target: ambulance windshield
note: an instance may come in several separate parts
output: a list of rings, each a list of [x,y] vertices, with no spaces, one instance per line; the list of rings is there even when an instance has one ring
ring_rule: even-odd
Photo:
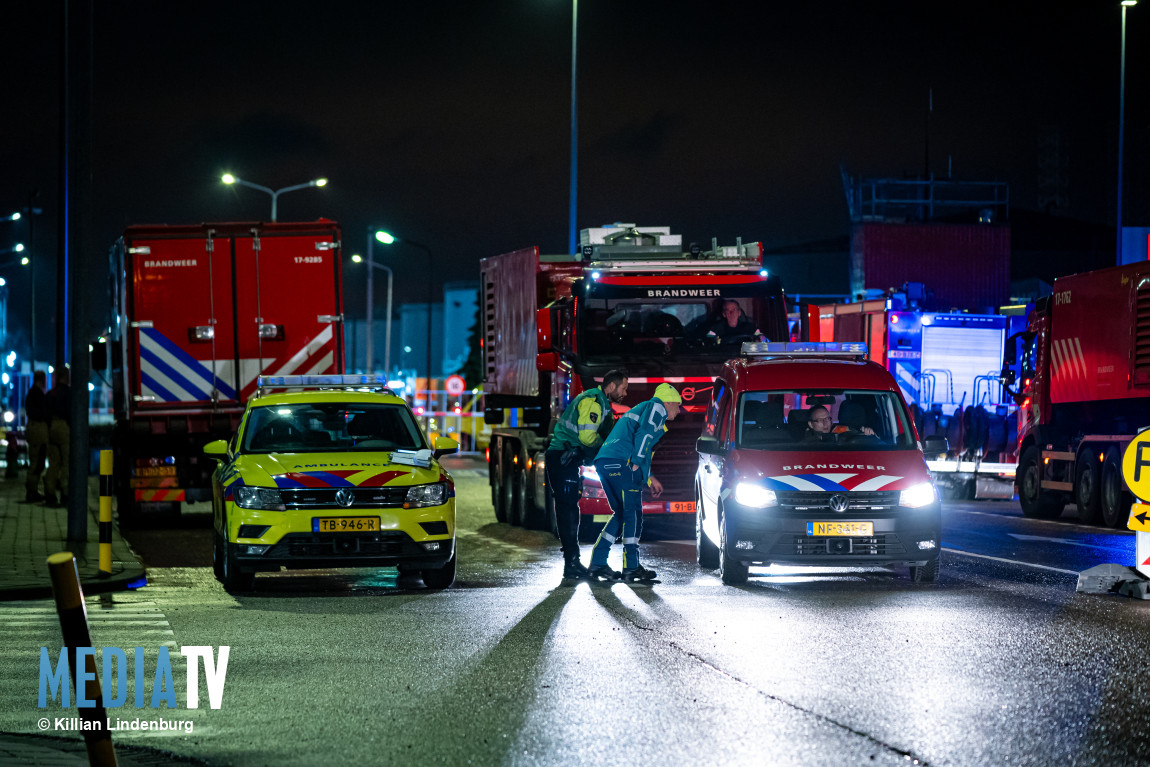
[[[252,409],[243,433],[241,453],[281,453],[416,450],[427,447],[418,427],[407,408],[399,405],[324,402],[258,407]]]
[[[739,399],[737,417],[737,441],[740,448],[796,451],[861,451],[917,448],[902,402],[892,392],[864,390],[821,390],[817,391],[754,391],[744,393]]]

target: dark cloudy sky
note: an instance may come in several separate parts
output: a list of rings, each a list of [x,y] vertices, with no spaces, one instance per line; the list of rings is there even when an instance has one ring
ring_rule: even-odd
[[[653,0],[582,0],[579,20],[580,228],[620,220],[671,226],[689,241],[759,239],[774,247],[843,235],[848,223],[839,172],[896,177],[923,172],[927,93],[933,87],[930,171],[970,180],[1008,180],[1014,207],[1035,208],[1040,136],[1058,136],[1068,161],[1068,215],[1103,223],[1114,220],[1120,6],[1114,2],[657,2]],[[265,186],[282,187],[325,175],[331,185],[283,195],[279,220],[333,218],[343,225],[347,253],[361,249],[368,224],[378,224],[433,248],[438,279],[476,279],[480,257],[533,244],[550,253],[567,250],[571,7],[569,0],[438,2],[132,2],[97,0],[95,14],[93,149],[94,239],[103,251],[127,224],[261,219],[269,216],[269,196],[219,184],[224,170]],[[51,311],[57,201],[58,8],[55,2],[17,4],[5,9],[4,119],[0,121],[0,214],[24,206],[32,189],[40,189],[38,304]],[[1150,8],[1129,11],[1127,75],[1127,224],[1150,223],[1141,168],[1149,159]],[[397,267],[398,295],[422,296],[425,273],[417,251],[401,249],[376,255]],[[345,302],[349,316],[363,316],[361,291],[351,290]],[[9,324],[19,334],[25,296],[16,295]],[[0,240],[14,236],[13,224],[0,224]]]

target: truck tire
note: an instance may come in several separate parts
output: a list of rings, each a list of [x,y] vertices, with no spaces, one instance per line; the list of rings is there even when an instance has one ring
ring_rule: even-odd
[[[497,521],[501,523],[508,523],[512,499],[511,495],[512,489],[510,478],[510,463],[506,444],[500,448],[496,459],[498,468],[493,475],[493,491],[495,514]]]
[[[729,556],[734,543],[728,539],[727,526],[725,516],[720,513],[719,522],[720,540],[718,548],[719,563],[718,564],[720,577],[723,583],[730,585],[738,585],[746,583],[749,573],[749,566]]]
[[[1126,488],[1122,477],[1120,453],[1116,447],[1110,447],[1106,452],[1101,471],[1100,502],[1102,522],[1105,526],[1116,529],[1123,529],[1128,521],[1132,498]]]
[[[1062,493],[1041,489],[1041,454],[1038,447],[1031,445],[1023,453],[1018,465],[1017,477],[1019,501],[1025,516],[1040,519],[1054,519],[1061,515],[1065,502]]]
[[[1101,479],[1101,463],[1093,459],[1093,448],[1086,446],[1081,451],[1076,464],[1075,475],[1074,493],[1079,519],[1083,524],[1097,525],[1101,520],[1101,497],[1100,493]]]
[[[695,522],[696,534],[696,556],[698,565],[702,568],[709,570],[715,570],[719,565],[719,549],[707,536],[703,528],[703,508],[700,494],[696,487],[696,518]]]

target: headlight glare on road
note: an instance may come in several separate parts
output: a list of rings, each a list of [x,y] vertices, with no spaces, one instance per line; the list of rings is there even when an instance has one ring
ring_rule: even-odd
[[[901,491],[899,505],[908,508],[920,508],[935,503],[938,499],[936,491],[932,483],[928,482],[923,482]]]
[[[242,508],[249,509],[272,510],[281,511],[285,509],[279,490],[275,488],[242,486],[235,489],[234,496],[236,505]]]
[[[739,504],[752,508],[762,508],[777,505],[777,497],[775,492],[752,482],[740,482],[736,485],[734,495],[736,500]]]
[[[445,483],[434,483],[432,484],[418,485],[411,487],[408,491],[403,508],[416,508],[442,505],[446,501],[447,493]]]

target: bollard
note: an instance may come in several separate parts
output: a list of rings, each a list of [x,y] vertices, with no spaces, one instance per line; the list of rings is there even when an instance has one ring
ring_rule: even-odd
[[[99,577],[104,578],[111,576],[112,501],[112,474],[113,454],[112,450],[100,450],[99,508],[99,521],[98,525],[99,539]]]
[[[71,677],[75,688],[77,676],[76,660],[78,648],[92,646],[75,556],[70,552],[61,552],[49,556],[47,561]],[[84,697],[97,703],[94,707],[77,707],[81,719],[92,723],[92,729],[84,729],[84,738],[90,764],[94,767],[116,767],[117,761],[108,726],[94,653],[86,656],[87,680]],[[77,688],[77,701],[81,693]]]

